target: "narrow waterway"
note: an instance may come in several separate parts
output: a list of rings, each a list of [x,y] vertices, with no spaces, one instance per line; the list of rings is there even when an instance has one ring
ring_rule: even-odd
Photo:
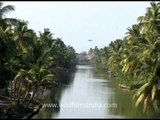
[[[44,100],[44,104],[53,104],[57,106],[47,107],[43,107],[38,114],[34,118],[44,119],[47,118],[101,118],[149,118],[156,117],[156,114],[152,111],[147,114],[144,114],[143,111],[142,107],[135,108],[134,103],[132,99],[132,94],[126,91],[124,91],[115,86],[113,82],[112,81],[107,79],[108,78],[102,75],[105,73],[94,73],[93,71],[93,67],[89,66],[78,65],[76,70],[70,77],[63,80],[62,84],[58,87],[51,90],[47,92]]]

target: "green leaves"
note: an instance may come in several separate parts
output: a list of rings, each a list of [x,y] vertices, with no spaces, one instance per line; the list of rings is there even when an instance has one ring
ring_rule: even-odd
[[[134,96],[134,98],[136,98],[140,96],[140,95],[146,91],[146,89],[148,89],[150,85],[150,83],[146,83],[141,87],[140,88],[136,93]]]
[[[135,102],[136,107],[141,103],[143,103],[143,108],[144,106],[143,111],[143,112],[147,112],[146,111],[148,107],[153,105],[153,107],[156,105],[154,105],[157,100],[156,98],[157,96],[157,92],[158,88],[157,90],[157,85],[152,82],[149,82],[145,84],[141,87],[140,88],[135,94],[133,98],[136,99],[136,104]]]
[[[48,81],[46,82],[48,82],[52,80],[53,81],[54,81],[53,78],[55,75],[51,73],[49,74],[48,74],[45,76],[44,77],[42,80],[42,82]]]
[[[27,75],[27,71],[23,69],[20,69],[16,76],[15,76],[14,80],[15,80],[23,76]]]
[[[157,85],[154,85],[151,92],[151,100],[154,101],[158,91],[156,90],[158,90]]]
[[[150,6],[147,10],[144,16],[142,16],[138,17],[138,23],[133,25],[127,29],[126,35],[125,35],[123,40],[116,40],[111,42],[107,48],[107,50],[105,53],[105,59],[107,67],[108,68],[112,71],[117,72],[116,74],[120,78],[116,77],[116,78],[119,82],[123,80],[123,83],[129,82],[130,83],[144,83],[144,85],[138,89],[134,96],[135,99],[137,100],[135,105],[137,106],[141,103],[143,104],[144,108],[144,112],[146,111],[149,106],[149,105],[153,105],[153,104],[157,99],[159,90],[158,92],[157,84],[160,79],[159,69],[160,59],[160,30],[159,22],[160,16],[160,2],[156,3],[155,2],[151,2]],[[128,82],[126,78],[130,76],[134,79],[129,80]],[[100,57],[101,60],[104,57]],[[118,70],[116,69],[119,68]]]
[[[143,101],[146,97],[146,95],[144,93],[140,95],[137,100],[135,106],[136,104],[136,108],[139,104],[139,103]]]

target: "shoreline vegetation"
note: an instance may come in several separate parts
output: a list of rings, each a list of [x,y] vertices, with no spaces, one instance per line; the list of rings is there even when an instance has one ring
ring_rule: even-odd
[[[138,22],[127,29],[125,36],[121,39],[117,39],[113,41],[107,46],[103,48],[97,48],[99,47],[92,48],[88,51],[88,55],[92,57],[91,64],[96,67],[99,71],[101,68],[108,72],[110,79],[117,81],[119,85],[119,87],[127,89],[134,92],[133,100],[136,100],[135,106],[143,105],[143,112],[147,112],[150,107],[154,108],[154,111],[158,112],[160,107],[160,2],[150,2],[150,6],[146,9],[146,13],[142,16],[139,16],[137,19]]]
[[[1,108],[2,111],[3,109],[3,113],[2,120],[3,118],[6,119],[30,119],[35,116],[35,115],[39,113],[39,112],[42,107],[42,102],[39,101],[39,102],[33,99],[33,100],[29,103],[33,105],[26,107],[23,105],[18,106],[18,107],[16,106],[12,107],[12,111],[11,112],[10,102],[10,98],[5,96],[0,95],[0,99],[2,104],[0,104]],[[60,86],[61,82],[65,82],[65,80],[68,80],[68,76],[69,77],[71,73],[75,71],[75,67],[70,69],[66,69],[61,67],[53,69],[52,70],[57,73],[57,78],[58,78],[55,84],[47,84],[46,86],[46,90],[49,90],[53,88],[58,87]],[[41,99],[41,101],[42,101],[45,96],[44,95]],[[4,109],[3,107],[4,105]]]
[[[38,113],[39,109],[43,106],[41,104],[43,100],[43,93],[48,89],[58,86],[62,77],[68,75],[72,69],[75,69],[76,61],[76,53],[73,47],[65,44],[61,38],[54,38],[49,28],[44,28],[44,31],[37,33],[32,29],[28,29],[28,23],[27,21],[14,18],[6,18],[5,15],[7,13],[15,10],[14,6],[10,5],[4,6],[3,2],[0,2],[0,62],[0,118],[31,118],[34,114]]]
[[[54,38],[49,28],[44,28],[44,31],[37,33],[32,29],[29,29],[27,21],[14,18],[6,18],[4,14],[15,10],[14,6],[10,5],[4,6],[2,1],[0,3],[0,69],[0,118],[32,118],[41,108],[45,90],[57,87],[63,81],[65,81],[70,72],[74,71],[77,63],[77,54],[72,46],[66,45],[61,38]],[[82,55],[85,59],[81,59],[80,62],[87,65],[91,64],[98,70],[94,72],[105,71],[109,78],[109,79],[117,82],[118,86],[126,90],[134,92],[135,106],[143,105],[143,111],[146,113],[150,106],[156,111],[160,111],[160,39],[160,2],[151,2],[144,15],[137,18],[138,22],[127,29],[126,34],[123,39],[117,39],[105,47],[100,49],[96,46],[93,50],[91,47],[87,54],[83,53]]]

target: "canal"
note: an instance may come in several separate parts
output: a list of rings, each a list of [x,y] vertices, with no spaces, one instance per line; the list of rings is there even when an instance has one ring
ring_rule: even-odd
[[[50,118],[48,119],[59,118],[156,118],[158,117],[156,113],[155,113],[151,110],[150,109],[148,113],[143,113],[142,105],[137,108],[134,106],[134,102],[132,98],[133,94],[127,91],[125,91],[119,88],[113,80],[109,80],[105,73],[99,72],[94,72],[92,67],[90,66],[77,65],[77,68],[75,72],[70,75],[69,79],[67,78],[63,80],[61,84],[57,87],[45,93],[44,101],[43,105],[45,105],[40,111],[34,118],[43,119]]]

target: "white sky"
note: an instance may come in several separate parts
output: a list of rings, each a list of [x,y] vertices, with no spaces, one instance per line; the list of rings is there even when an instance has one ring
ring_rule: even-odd
[[[14,5],[16,10],[6,15],[6,17],[12,17],[29,21],[29,28],[38,31],[43,31],[44,28],[49,28],[56,38],[57,37],[62,38],[65,44],[73,46],[76,52],[88,51],[90,47],[99,46],[97,47],[101,48],[108,45],[112,41],[119,38],[123,38],[127,30],[125,30],[133,24],[137,23],[137,17],[145,14],[146,8],[150,6],[150,2],[106,2],[77,2],[70,2],[72,1],[64,2],[39,2],[25,2],[21,1],[17,2],[12,2],[4,1],[5,5]],[[94,41],[90,42],[87,40],[91,39]]]

